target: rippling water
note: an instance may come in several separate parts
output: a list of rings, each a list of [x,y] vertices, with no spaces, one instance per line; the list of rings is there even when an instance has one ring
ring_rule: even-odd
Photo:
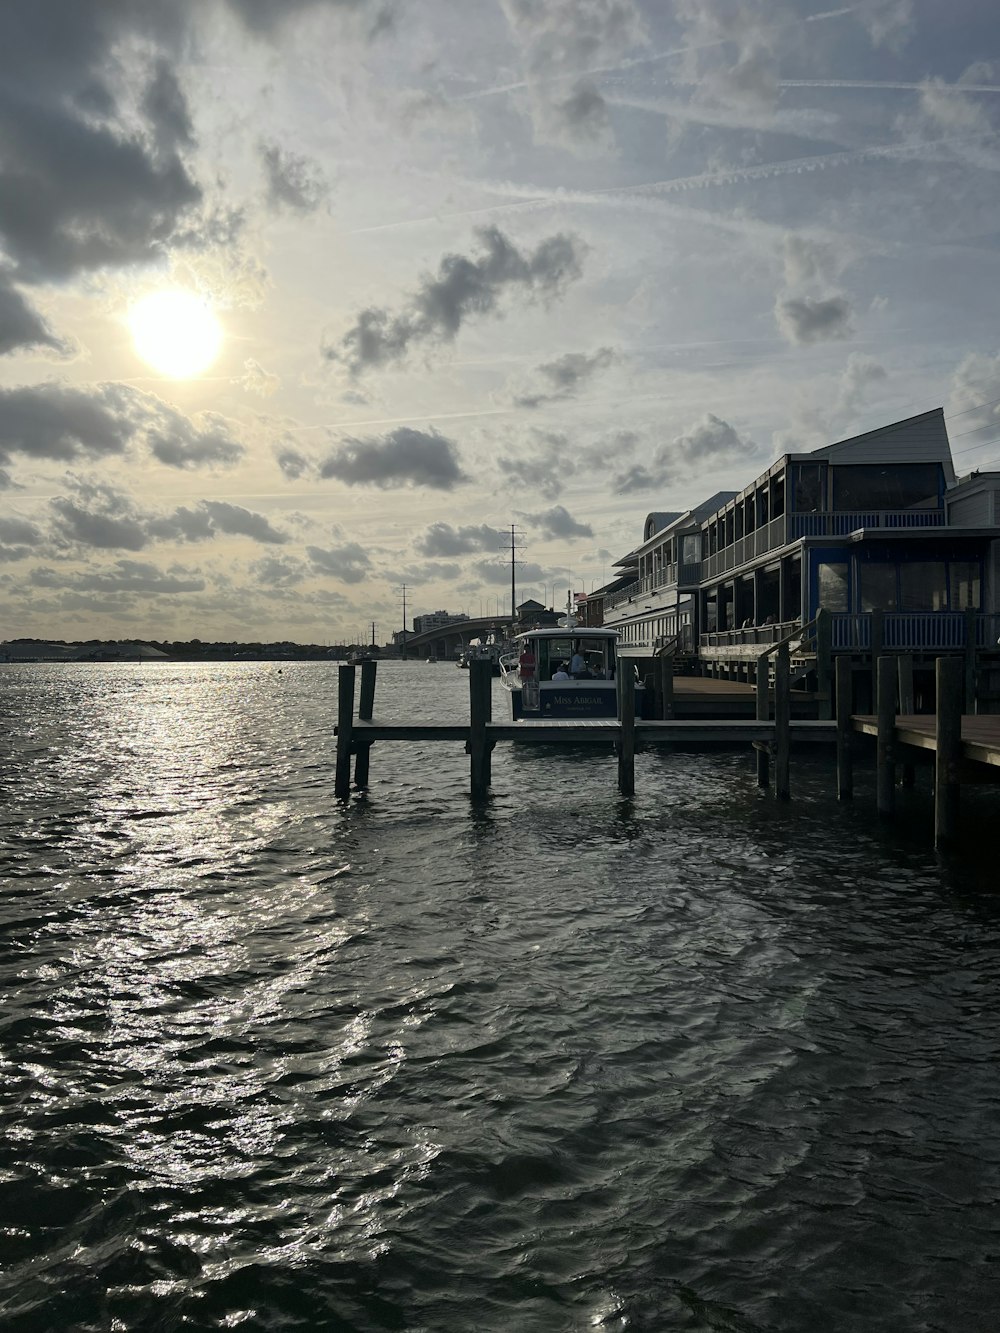
[[[863,787],[855,806],[836,805],[828,758],[794,758],[795,800],[785,808],[757,791],[747,755],[640,755],[634,803],[616,796],[614,756],[496,750],[491,802],[473,809],[461,746],[375,746],[370,795],[340,806],[333,797],[335,664],[242,664],[0,667],[4,888],[0,903],[0,1116],[0,1324],[10,1330],[314,1329],[864,1331],[993,1330],[1000,1297],[1000,921],[987,857],[939,864],[927,848],[928,794],[917,790],[909,826],[879,827]],[[378,716],[445,720],[466,714],[467,677],[448,665],[380,666]]]

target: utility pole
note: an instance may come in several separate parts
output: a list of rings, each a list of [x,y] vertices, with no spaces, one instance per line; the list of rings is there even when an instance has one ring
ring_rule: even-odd
[[[510,531],[509,544],[505,543],[502,549],[510,551],[511,603],[510,618],[513,625],[516,605],[516,566],[524,561],[517,560],[517,552],[524,550],[524,535],[522,530],[511,524]]]

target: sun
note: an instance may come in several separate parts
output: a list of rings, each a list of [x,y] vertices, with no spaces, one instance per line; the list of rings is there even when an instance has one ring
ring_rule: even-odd
[[[153,292],[141,298],[130,307],[128,321],[136,350],[141,358],[155,370],[168,377],[182,379],[199,375],[210,367],[218,355],[222,340],[222,329],[209,303],[192,292],[178,288]]]

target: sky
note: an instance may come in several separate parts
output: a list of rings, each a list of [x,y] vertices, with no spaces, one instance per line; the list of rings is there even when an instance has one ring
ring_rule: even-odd
[[[684,510],[719,489],[742,489],[774,460],[940,406],[945,409],[958,473],[1000,466],[1000,14],[989,0],[868,0],[850,5],[792,0],[122,0],[5,0],[0,7],[0,637],[342,641],[389,637],[406,616],[442,609],[478,616],[509,608],[511,526],[515,531],[518,595],[557,605],[610,579],[651,511]]]

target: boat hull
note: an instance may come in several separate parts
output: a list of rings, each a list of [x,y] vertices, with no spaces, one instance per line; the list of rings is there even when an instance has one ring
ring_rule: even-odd
[[[524,708],[522,689],[517,685],[508,685],[512,720],[559,720],[605,718],[615,718],[618,714],[617,692],[614,682],[581,681],[562,683],[543,683],[539,689],[539,708]],[[641,715],[642,686],[636,688],[636,716]]]

